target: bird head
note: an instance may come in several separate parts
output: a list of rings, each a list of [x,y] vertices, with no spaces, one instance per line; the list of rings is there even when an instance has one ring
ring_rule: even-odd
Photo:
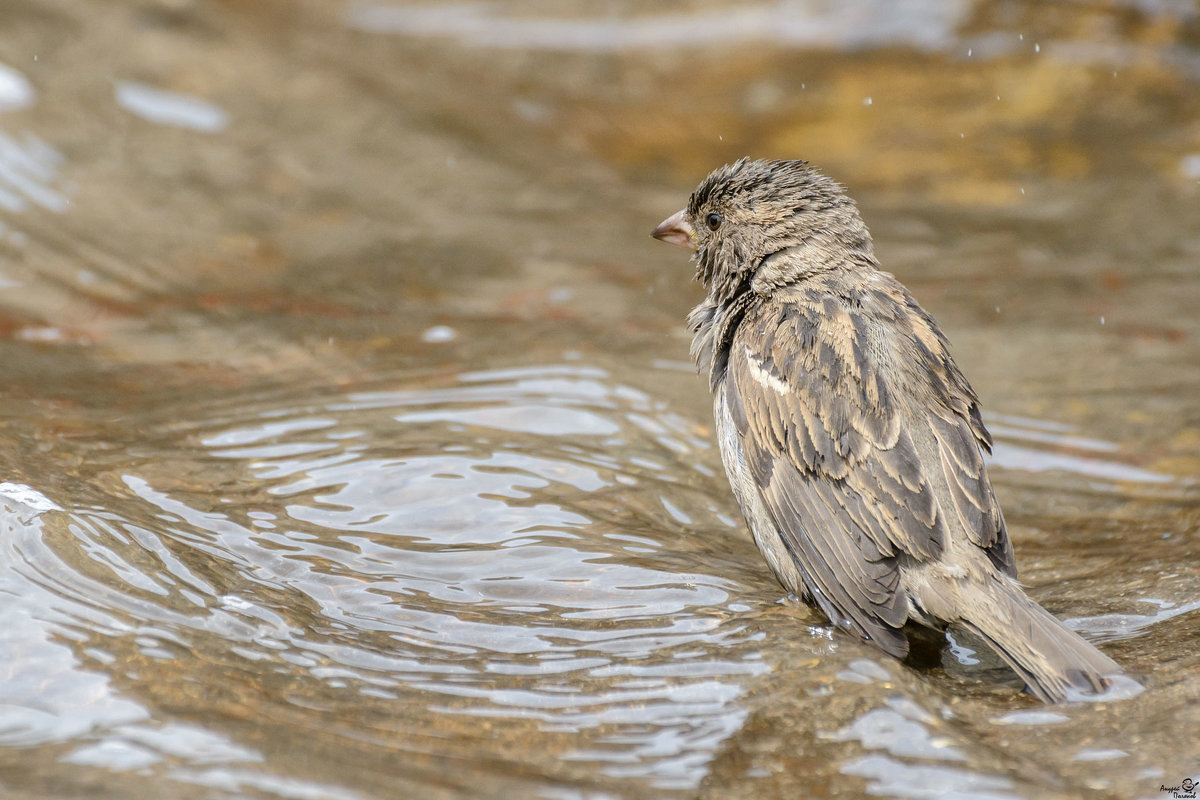
[[[816,273],[863,263],[874,264],[872,242],[855,205],[840,185],[803,161],[742,159],[708,174],[692,194],[686,207],[662,222],[650,235],[661,240],[693,250],[698,276],[713,299],[719,302],[747,290],[765,294],[782,285],[798,282]]]

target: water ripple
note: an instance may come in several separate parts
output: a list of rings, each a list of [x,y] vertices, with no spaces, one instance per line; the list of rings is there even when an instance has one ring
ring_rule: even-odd
[[[106,630],[145,659],[166,663],[186,652],[214,647],[256,672],[292,674],[320,692],[421,706],[434,718],[518,720],[572,740],[564,762],[598,762],[601,773],[617,778],[639,776],[664,789],[693,786],[716,746],[741,724],[743,682],[768,670],[758,651],[759,634],[734,620],[735,585],[725,576],[676,569],[655,560],[661,533],[613,526],[596,514],[614,491],[647,498],[672,528],[681,523],[683,499],[669,500],[647,483],[679,450],[708,449],[707,441],[662,403],[592,367],[553,367],[466,374],[446,386],[353,390],[301,408],[258,399],[237,414],[227,404],[211,424],[200,420],[185,435],[197,447],[196,468],[227,476],[218,496],[192,493],[190,479],[152,468],[125,472],[120,479],[141,510],[76,509],[65,512],[69,537],[21,559],[42,571],[29,576],[62,598],[89,598],[111,619],[90,629]],[[105,723],[113,732],[70,756],[75,764],[109,763],[133,770],[161,758],[128,730],[132,717],[118,716]],[[613,457],[613,441],[627,442],[629,459]],[[533,447],[528,437],[553,437]]]

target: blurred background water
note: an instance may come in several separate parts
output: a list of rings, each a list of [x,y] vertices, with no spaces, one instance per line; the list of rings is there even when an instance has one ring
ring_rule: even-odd
[[[28,0],[0,5],[0,651],[0,788],[6,798],[658,798],[662,797],[1149,798],[1199,772],[1200,554],[1200,12],[1192,2],[944,2],[416,3],[313,0]],[[875,235],[879,257],[941,322],[998,438],[991,468],[1030,594],[1101,645],[1148,687],[1131,701],[1042,708],[968,641],[928,642],[903,665],[838,635],[775,585],[745,533],[712,443],[708,392],[687,361],[686,312],[701,296],[682,254],[647,237],[712,167],[745,155],[812,159],[851,189]]]

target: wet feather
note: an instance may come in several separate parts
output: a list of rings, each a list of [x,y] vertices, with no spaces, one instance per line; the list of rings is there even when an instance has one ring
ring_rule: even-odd
[[[835,624],[899,657],[908,651],[902,628],[909,619],[931,624],[961,621],[988,639],[1041,699],[1060,700],[1070,688],[1097,689],[1120,668],[1027,598],[1017,584],[1013,550],[982,459],[993,442],[982,421],[977,396],[952,359],[946,339],[933,319],[894,277],[878,269],[867,228],[840,186],[803,162],[752,162],[744,159],[710,174],[691,196],[685,214],[695,234],[697,275],[709,294],[689,317],[693,356],[713,388],[723,460],[759,547],[787,588],[813,600]],[[720,216],[716,231],[702,225],[708,214]]]

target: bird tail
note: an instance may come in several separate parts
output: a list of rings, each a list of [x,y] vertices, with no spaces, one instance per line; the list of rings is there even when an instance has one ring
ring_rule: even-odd
[[[1015,581],[998,581],[1003,588],[1002,592],[989,592],[984,602],[976,605],[977,612],[961,620],[966,627],[987,642],[1007,664],[1018,673],[1034,696],[1047,703],[1058,703],[1077,696],[1104,693],[1123,672],[1117,664],[1024,594]]]

